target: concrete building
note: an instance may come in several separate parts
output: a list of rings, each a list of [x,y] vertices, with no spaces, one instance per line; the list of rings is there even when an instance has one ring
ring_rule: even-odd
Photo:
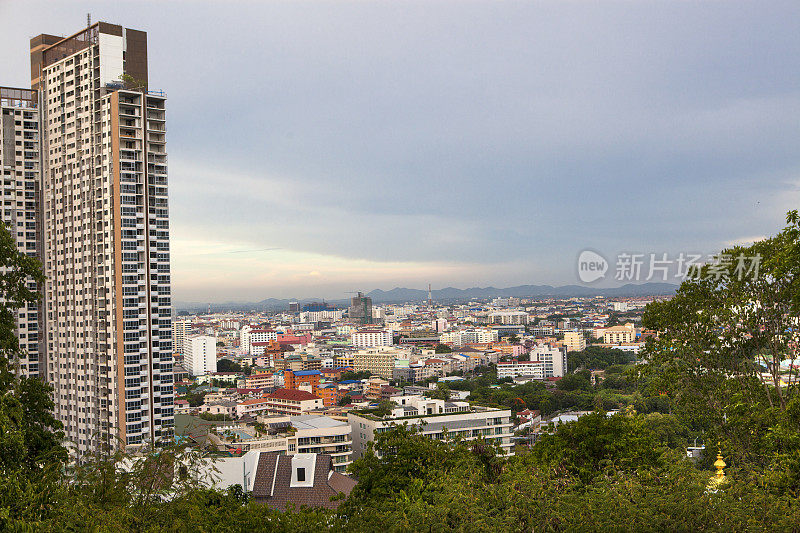
[[[277,333],[274,329],[260,328],[255,328],[249,325],[242,326],[240,333],[240,348],[242,349],[247,353],[253,355],[259,355],[263,352],[263,348],[260,353],[254,354],[253,351],[253,343],[259,343],[259,346],[264,346],[270,341],[277,341]]]
[[[371,348],[358,351],[353,356],[353,368],[355,372],[363,371],[367,371],[374,375],[379,376],[385,379],[392,379],[393,371],[395,366],[396,352],[393,350],[384,350],[377,348]]]
[[[237,407],[237,416],[262,414],[263,415],[298,415],[305,414],[316,409],[322,409],[324,405],[321,398],[308,392],[299,390],[277,389],[261,398],[241,402]]]
[[[576,331],[569,331],[564,334],[564,343],[568,352],[577,351],[581,351],[585,350],[586,346],[586,340],[582,332]]]
[[[349,308],[349,319],[356,324],[369,324],[373,323],[372,303],[372,299],[359,291],[356,296],[351,299],[351,304]]]
[[[379,329],[367,329],[365,330],[360,330],[352,333],[352,343],[354,347],[368,347],[391,346],[393,343],[393,338],[390,331]]]
[[[17,251],[31,257],[38,257],[40,253],[41,229],[38,213],[40,201],[40,152],[39,107],[37,91],[0,87],[0,171],[2,188],[0,192],[0,219],[15,242]],[[43,329],[44,319],[40,303],[31,303],[22,308],[14,310],[16,322],[16,334],[20,344],[19,370],[21,375],[47,378],[46,371],[44,338],[40,333]],[[33,279],[29,278],[26,282],[29,289],[36,290],[41,289]]]
[[[284,388],[288,389],[305,390],[317,396],[321,377],[321,370],[284,370]]]
[[[415,396],[400,396],[392,399],[399,404],[387,417],[380,418],[371,414],[352,411],[348,413],[348,422],[352,428],[353,448],[353,458],[363,457],[368,442],[375,440],[375,435],[388,430],[393,426],[403,424],[420,427],[422,435],[432,438],[439,439],[448,438],[463,437],[466,441],[482,438],[496,442],[505,455],[512,455],[511,411],[482,407],[471,406],[466,402],[451,402],[435,399],[431,399]]]
[[[470,344],[488,344],[498,342],[499,338],[498,331],[490,329],[466,329],[457,331],[443,333],[440,337],[440,343],[456,346],[462,346]]]
[[[184,339],[191,333],[192,325],[191,321],[187,320],[173,320],[172,327],[172,339],[174,352],[180,354],[184,354]]]
[[[526,325],[528,322],[528,313],[521,311],[495,311],[490,313],[488,317],[491,324],[501,324]]]
[[[42,143],[42,168],[40,213],[42,224],[42,259],[45,277],[44,306],[47,364],[46,380],[54,387],[54,414],[64,425],[66,442],[78,455],[117,445],[134,446],[150,441],[173,439],[173,367],[170,286],[169,224],[167,192],[167,156],[165,148],[165,95],[148,89],[147,33],[100,21],[66,38],[43,34],[31,39],[31,84],[39,96]]]
[[[545,378],[545,363],[541,361],[502,361],[497,363],[497,375],[498,379],[509,378],[513,379],[520,376],[529,376],[540,380]]]
[[[250,389],[271,388],[276,386],[274,373],[259,373],[248,376],[244,379],[244,388]]]
[[[628,344],[633,343],[636,339],[636,330],[633,323],[626,323],[625,325],[602,328],[600,331],[600,336],[605,344]]]
[[[563,377],[567,371],[567,357],[566,348],[561,346],[556,346],[545,344],[538,344],[530,351],[530,361],[541,361],[544,365],[544,378],[555,377]]]
[[[259,416],[258,421],[270,430],[269,434],[261,433],[251,426],[243,425],[219,426],[218,431],[225,449],[239,449],[248,454],[259,451],[274,452],[289,456],[306,453],[322,453],[331,456],[335,472],[344,472],[352,460],[352,429],[346,421],[334,419],[324,415],[302,415],[298,416]],[[230,459],[223,459],[216,462],[224,477]],[[241,465],[237,473],[241,474]]]
[[[184,339],[184,364],[187,370],[194,376],[198,376],[217,372],[216,337],[205,335],[191,335]]]

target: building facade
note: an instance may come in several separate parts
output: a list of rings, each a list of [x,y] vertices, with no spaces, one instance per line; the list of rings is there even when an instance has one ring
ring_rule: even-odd
[[[174,352],[180,354],[184,354],[184,339],[191,333],[192,327],[191,321],[187,320],[174,320],[172,326],[172,339]]]
[[[515,361],[502,361],[497,363],[497,375],[498,379],[508,378],[512,379],[521,376],[531,376],[537,379],[545,379],[545,363],[541,361]]]
[[[184,366],[194,377],[217,372],[216,341],[216,337],[207,335],[190,335],[184,341],[185,348],[184,353]]]
[[[359,291],[356,296],[351,299],[351,304],[349,308],[349,319],[358,324],[369,324],[373,323],[372,310],[372,299]]]
[[[586,346],[586,341],[585,337],[582,332],[578,331],[569,331],[564,333],[564,343],[568,352],[575,351],[581,351],[585,350]]]
[[[530,351],[530,360],[544,363],[544,378],[557,377],[563,377],[567,371],[567,357],[566,348],[562,346],[557,346],[545,344],[538,344]]]
[[[368,347],[391,346],[393,342],[392,334],[390,331],[378,329],[366,329],[353,332],[351,337],[353,346],[358,347]]]
[[[374,348],[370,349],[364,349],[357,352],[353,355],[353,367],[356,372],[365,371],[385,379],[392,379],[396,356],[394,351],[384,350]]]
[[[173,394],[167,158],[165,147],[165,95],[148,91],[146,33],[100,22],[66,38],[43,34],[31,39],[31,82],[39,97],[42,144],[42,162],[40,211],[42,223],[41,256],[47,281],[44,290],[46,373],[40,371],[54,388],[55,416],[64,424],[65,438],[78,455],[116,444],[131,446],[173,438]]]
[[[31,257],[39,256],[41,224],[38,214],[40,183],[40,152],[39,109],[37,92],[32,90],[0,87],[0,174],[2,178],[2,188],[0,194],[0,219],[15,242],[17,251]],[[19,340],[21,357],[17,368],[22,376],[38,376],[45,373],[43,339],[40,335],[43,324],[40,303],[31,303],[20,309],[15,309],[16,333]],[[36,291],[40,289],[34,279],[30,278],[26,282],[29,289]]]
[[[462,437],[466,440],[483,438],[497,444],[505,455],[513,455],[511,437],[511,411],[482,407],[474,407],[465,402],[451,402],[414,396],[399,396],[392,398],[398,405],[388,417],[380,418],[370,414],[365,414],[354,411],[348,412],[348,422],[352,428],[353,450],[353,458],[362,457],[367,448],[367,443],[375,440],[375,436],[397,425],[418,426],[423,436],[439,439]]]

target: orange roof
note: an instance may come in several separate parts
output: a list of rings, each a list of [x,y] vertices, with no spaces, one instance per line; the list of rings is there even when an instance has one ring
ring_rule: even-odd
[[[263,403],[267,403],[269,401],[261,398],[257,398],[259,399],[251,399],[240,402],[239,405],[251,405]]]

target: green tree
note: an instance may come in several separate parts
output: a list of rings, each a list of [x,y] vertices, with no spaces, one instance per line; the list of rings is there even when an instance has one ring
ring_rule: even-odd
[[[599,346],[593,346],[589,345],[584,350],[569,353],[567,357],[568,370],[571,372],[578,369],[597,370],[601,370],[613,365],[627,364],[635,361],[635,355],[618,349]]]
[[[373,375],[368,371],[360,371],[356,372],[348,371],[347,372],[343,372],[340,381],[356,380],[360,380],[367,379]]]
[[[19,377],[17,370],[22,353],[16,333],[15,310],[37,302],[40,296],[36,288],[45,281],[38,260],[18,251],[14,240],[4,225],[0,225],[0,298],[3,302],[0,312],[0,529],[16,528],[21,521],[36,522],[44,517],[58,492],[54,484],[67,460],[67,452],[60,443],[63,437],[61,424],[52,416],[53,402],[51,396],[52,389],[37,378]]]
[[[338,405],[341,406],[350,405],[348,404],[352,403],[352,399],[350,395],[346,394],[339,399]]]
[[[559,426],[557,431],[550,435],[545,435],[532,451],[535,457],[544,462],[565,469],[576,476],[584,483],[589,483],[597,476],[606,471],[624,471],[631,472],[637,469],[660,466],[661,460],[656,441],[651,432],[647,430],[641,417],[631,417],[620,415],[608,416],[602,412],[581,416],[576,421]]]
[[[434,399],[449,400],[450,398],[450,388],[444,383],[437,383],[437,388],[427,393],[429,397]]]
[[[782,369],[781,361],[796,359],[800,335],[796,317],[800,315],[800,216],[794,210],[787,215],[787,226],[777,235],[745,247],[739,246],[723,250],[715,261],[694,270],[671,300],[649,304],[643,316],[643,326],[658,332],[657,338],[649,340],[644,353],[648,363],[638,368],[643,395],[664,395],[669,401],[669,408],[693,432],[704,436],[707,443],[721,441],[724,449],[732,451],[731,464],[749,464],[755,468],[795,472],[791,485],[800,488],[800,457],[797,452],[799,421],[794,410],[799,401],[797,370],[790,365]]]

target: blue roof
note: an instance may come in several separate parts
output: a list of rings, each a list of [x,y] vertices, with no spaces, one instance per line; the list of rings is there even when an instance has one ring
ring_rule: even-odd
[[[321,374],[320,370],[306,370],[304,371],[293,371],[293,375],[297,376],[316,375]]]
[[[348,384],[357,383],[361,383],[361,381],[359,380],[345,380],[338,383],[343,384]]]

